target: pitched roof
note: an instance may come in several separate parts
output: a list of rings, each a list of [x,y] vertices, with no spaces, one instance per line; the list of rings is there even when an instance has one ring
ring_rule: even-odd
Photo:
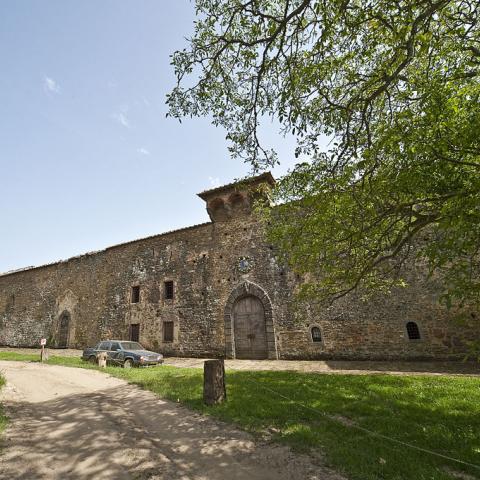
[[[95,251],[82,254],[65,259],[37,266],[30,266],[5,272],[0,272],[0,277],[11,275],[32,270],[41,269],[46,267],[53,266],[69,262],[76,259],[97,255],[113,249],[138,242],[182,232],[212,224],[210,222],[203,223],[161,233],[142,238],[124,242]],[[273,186],[275,184],[275,180],[270,172],[266,172],[257,176],[243,179],[212,189],[203,191],[197,195],[204,200],[205,200],[213,194],[234,188],[243,184],[248,185],[253,185],[266,182]]]
[[[162,237],[206,226],[212,224],[212,222],[205,222],[203,223],[197,224],[152,235],[145,237],[124,242],[106,247],[106,248],[81,254],[64,259],[36,266],[29,266],[4,272],[0,272],[0,277],[4,277],[15,274],[44,268],[67,263],[71,261],[85,257],[90,257],[124,246],[135,243]]]
[[[265,172],[265,173],[258,175],[254,177],[250,177],[243,179],[221,186],[211,189],[203,191],[197,194],[201,199],[206,200],[214,194],[222,193],[222,192],[233,189],[238,186],[249,185],[253,185],[263,183],[269,183],[272,187],[276,183],[274,178],[270,172]]]

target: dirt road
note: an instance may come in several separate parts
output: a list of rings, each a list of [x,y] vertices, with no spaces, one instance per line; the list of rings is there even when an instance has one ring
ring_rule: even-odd
[[[3,441],[4,449],[0,455],[0,479],[59,479],[116,479],[142,479],[269,480],[306,479],[339,480],[343,478],[319,465],[313,465],[308,457],[295,455],[287,447],[256,443],[251,436],[225,424],[192,412],[174,403],[161,400],[151,393],[96,371],[85,370],[29,363],[0,361],[0,370],[7,380],[7,385],[0,394],[0,401],[5,404],[11,421]]]

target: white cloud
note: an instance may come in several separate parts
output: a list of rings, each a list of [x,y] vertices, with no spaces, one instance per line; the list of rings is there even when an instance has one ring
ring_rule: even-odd
[[[134,101],[135,108],[136,107],[150,107],[151,105],[150,101],[144,96],[143,96],[138,99]]]
[[[117,112],[119,113],[113,113],[111,116],[111,118],[123,126],[127,128],[130,128],[130,124],[127,116],[126,113],[122,112]]]
[[[43,84],[44,88],[44,90],[48,93],[56,93],[56,94],[60,93],[60,87],[58,83],[52,78],[47,76],[44,76]]]
[[[143,155],[147,155],[146,156],[150,155],[150,151],[147,149],[143,147],[137,149],[137,152]]]
[[[212,187],[216,187],[220,186],[220,179],[217,177],[215,177],[209,176],[208,179]]]

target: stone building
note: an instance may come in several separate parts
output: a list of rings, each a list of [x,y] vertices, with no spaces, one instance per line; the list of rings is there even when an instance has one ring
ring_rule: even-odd
[[[411,267],[410,287],[398,290],[391,295],[363,301],[353,293],[326,310],[300,305],[293,301],[300,278],[277,262],[272,246],[265,242],[260,224],[251,211],[252,201],[264,187],[274,185],[274,178],[269,173],[203,192],[199,196],[206,204],[210,222],[122,244],[48,265],[6,273],[0,276],[0,345],[17,346],[34,346],[45,336],[50,346],[82,348],[108,338],[137,339],[147,347],[167,355],[250,358],[342,358],[372,359],[395,358],[457,358],[466,352],[467,340],[479,335],[472,326],[459,326],[452,319],[453,315],[439,305],[434,282],[427,281],[422,268]]]

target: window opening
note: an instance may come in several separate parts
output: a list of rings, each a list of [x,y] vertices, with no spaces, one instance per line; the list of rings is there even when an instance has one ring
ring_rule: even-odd
[[[165,293],[165,298],[168,299],[173,299],[174,297],[174,285],[173,281],[165,281],[164,285]]]
[[[408,337],[411,340],[416,340],[421,338],[418,326],[415,322],[407,322],[406,326]]]
[[[131,303],[139,303],[140,301],[140,286],[133,286],[131,292]]]
[[[315,342],[320,342],[322,341],[322,337],[320,328],[318,327],[312,327],[311,329],[311,333],[312,341]]]

